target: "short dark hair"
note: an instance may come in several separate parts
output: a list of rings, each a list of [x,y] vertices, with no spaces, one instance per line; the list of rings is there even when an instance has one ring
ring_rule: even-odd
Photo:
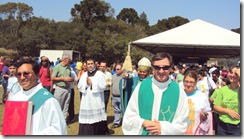
[[[15,61],[11,61],[9,64],[9,68],[11,66],[13,66],[17,68],[17,63]]]
[[[226,82],[226,85],[229,85],[231,83],[229,79],[227,78],[223,78],[222,81]]]
[[[154,56],[151,61],[153,62],[151,62],[153,65],[155,61],[161,60],[165,58],[167,58],[169,60],[170,64],[171,67],[175,66],[174,65],[173,59],[171,55],[169,53],[163,52],[159,52],[161,53],[158,53],[155,55]]]
[[[205,76],[205,70],[201,68],[199,69],[197,69],[197,74],[200,74],[201,76]]]
[[[17,64],[17,69],[24,64],[31,64],[32,65],[32,69],[35,73],[36,75],[39,74],[40,67],[37,62],[33,60],[30,58],[24,57],[26,58],[21,58],[19,62]]]
[[[220,74],[218,69],[217,69],[213,71],[212,74],[216,74],[218,77],[219,75]]]
[[[108,63],[104,60],[103,60],[99,62],[99,64],[103,63],[107,64]]]
[[[95,60],[91,58],[87,58],[89,59],[86,59],[86,64],[87,62],[88,61],[93,61],[94,65],[95,64]]]

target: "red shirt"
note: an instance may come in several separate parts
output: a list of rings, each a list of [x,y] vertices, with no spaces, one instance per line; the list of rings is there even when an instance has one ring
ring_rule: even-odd
[[[39,72],[40,76],[40,81],[42,84],[42,86],[51,86],[51,76],[52,75],[48,76],[48,68],[45,68],[42,66]]]
[[[3,64],[4,64],[2,59],[1,61],[0,59],[0,72],[2,72]]]

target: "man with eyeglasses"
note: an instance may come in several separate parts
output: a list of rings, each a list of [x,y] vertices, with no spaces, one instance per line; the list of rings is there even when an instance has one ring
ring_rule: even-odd
[[[8,101],[33,101],[34,103],[34,110],[32,115],[31,134],[32,135],[67,135],[67,132],[66,123],[60,107],[59,103],[49,91],[43,87],[41,83],[38,83],[39,73],[40,68],[39,67],[38,63],[29,58],[21,58],[17,66],[17,71],[16,76],[18,80],[19,85],[23,88],[18,91],[20,92],[14,93],[10,92],[9,96]]]
[[[142,81],[141,83],[137,85],[131,97],[125,112],[123,119],[122,126],[122,130],[125,135],[182,135],[185,133],[187,126],[187,118],[189,110],[188,109],[187,97],[183,90],[181,90],[178,84],[169,77],[170,71],[173,66],[173,60],[170,54],[164,52],[158,53],[152,58],[151,64],[152,62],[153,77]]]
[[[111,87],[112,97],[112,102],[114,113],[114,117],[113,126],[112,124],[111,129],[117,128],[121,126],[121,99],[122,101],[120,94],[121,89],[119,88],[121,87],[120,82],[121,81],[123,72],[122,67],[123,64],[122,63],[118,63],[115,65],[115,69],[116,73],[112,75],[112,83]]]

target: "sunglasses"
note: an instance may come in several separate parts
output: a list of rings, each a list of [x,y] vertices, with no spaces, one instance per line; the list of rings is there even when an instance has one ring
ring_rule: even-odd
[[[24,77],[29,77],[30,74],[34,72],[22,72],[24,73],[18,72],[16,75],[17,78],[20,78],[22,74]]]
[[[118,70],[122,70],[120,69],[115,69]]]
[[[162,70],[167,70],[172,67],[170,66],[165,66],[161,67],[159,66],[153,65],[153,67],[155,70],[159,70],[164,69]]]

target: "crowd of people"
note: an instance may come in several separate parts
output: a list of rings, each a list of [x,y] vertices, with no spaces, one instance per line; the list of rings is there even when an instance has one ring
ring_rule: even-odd
[[[240,101],[240,66],[236,65],[232,67],[219,68],[213,63],[210,68],[205,65],[189,65],[183,64],[175,65],[172,56],[164,52],[153,55],[155,56],[150,60],[144,56],[138,63],[132,65],[133,69],[130,71],[124,70],[123,63],[118,62],[108,66],[106,61],[96,61],[92,58],[82,61],[77,59],[73,60],[68,54],[64,54],[55,62],[50,62],[47,56],[40,57],[40,63],[34,59],[26,56],[16,60],[7,60],[2,57],[0,58],[1,84],[3,88],[2,97],[3,107],[6,101],[32,101],[38,105],[33,111],[32,135],[67,135],[67,121],[75,121],[74,114],[74,98],[78,97],[74,91],[76,86],[80,94],[79,113],[78,119],[79,127],[77,135],[109,135],[109,129],[121,127],[124,135],[241,135],[240,118],[240,112],[241,108]],[[107,106],[110,96],[112,99],[112,104],[114,112],[114,119],[112,127],[108,127],[107,118]]]

